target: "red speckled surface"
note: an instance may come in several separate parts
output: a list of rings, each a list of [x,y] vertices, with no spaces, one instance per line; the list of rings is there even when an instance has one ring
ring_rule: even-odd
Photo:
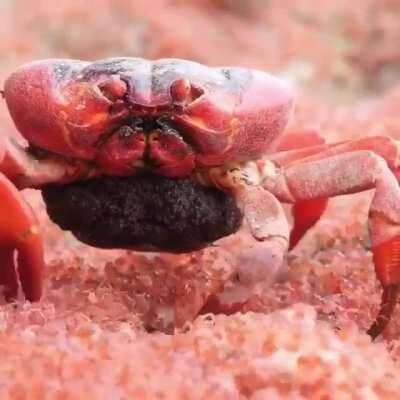
[[[61,231],[48,220],[38,193],[26,190],[25,195],[37,211],[46,241],[47,265],[44,299],[38,304],[0,302],[0,399],[398,399],[400,395],[399,373],[400,343],[400,308],[396,311],[389,329],[373,344],[365,333],[377,310],[381,290],[374,276],[366,222],[371,193],[333,199],[322,219],[287,258],[288,273],[285,282],[261,286],[240,309],[244,314],[199,317],[191,323],[209,294],[219,290],[224,279],[232,274],[232,256],[212,248],[195,255],[162,257],[121,251],[102,251],[82,245],[69,234]],[[292,82],[297,92],[297,107],[289,129],[317,129],[329,142],[381,133],[400,139],[400,3],[395,0],[364,0],[325,2],[314,0],[283,1],[241,0],[153,0],[150,5],[144,0],[96,0],[90,1],[0,0],[0,84],[18,64],[34,59],[57,57],[95,59],[113,56],[182,57],[213,65],[234,64],[268,70]],[[0,134],[8,134],[14,130],[3,101],[0,105]],[[150,326],[171,333],[176,325],[176,335],[145,331]],[[227,287],[224,295],[229,296],[233,288]]]

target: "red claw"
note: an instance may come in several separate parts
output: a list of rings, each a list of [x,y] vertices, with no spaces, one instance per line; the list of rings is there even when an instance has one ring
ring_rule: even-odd
[[[127,176],[133,173],[137,167],[135,164],[142,159],[146,146],[145,135],[141,132],[136,132],[131,128],[127,126],[123,126],[113,135],[106,141],[102,147],[97,160],[104,172],[110,175],[123,176]]]
[[[18,283],[17,272],[20,279],[21,285],[27,299],[31,301],[36,301],[40,299],[42,292],[42,279],[44,264],[43,246],[42,239],[38,231],[36,220],[32,211],[13,184],[0,172],[0,269],[0,283],[5,285],[5,294],[7,298],[16,298],[18,293]],[[4,147],[0,140],[0,155],[4,155]]]
[[[156,131],[149,136],[150,148],[150,156],[157,166],[156,169],[161,174],[168,177],[183,177],[189,174],[195,168],[195,156],[186,143],[179,136],[172,134],[167,134],[161,135]]]

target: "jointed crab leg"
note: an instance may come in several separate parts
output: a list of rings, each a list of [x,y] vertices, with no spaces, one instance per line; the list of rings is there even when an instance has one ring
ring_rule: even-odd
[[[11,247],[5,247],[0,249],[0,284],[4,287],[3,292],[6,299],[16,299],[18,292],[18,279],[14,259],[14,254],[15,250]]]
[[[43,253],[43,245],[41,237],[38,231],[37,223],[32,211],[13,184],[0,172],[0,282],[6,286],[5,294],[9,298],[16,298],[18,290],[16,270],[18,272],[23,290],[27,299],[31,301],[39,300],[42,292],[42,277],[44,264]],[[0,140],[0,153],[4,153],[4,147]],[[1,157],[0,159],[0,171],[2,167]]]
[[[267,158],[276,165],[282,167],[287,167],[292,164],[296,164],[303,163],[315,160],[324,159],[335,155],[362,150],[369,150],[382,157],[388,164],[391,169],[395,169],[399,166],[400,152],[400,147],[397,140],[383,136],[373,136],[351,141],[347,141],[330,144],[319,144],[303,147],[296,148],[293,146],[288,150],[283,151],[278,147],[278,152]]]
[[[82,178],[88,178],[96,175],[97,171],[93,167],[86,163],[77,161],[68,160],[60,157],[56,158],[38,159],[28,154],[26,150],[21,145],[11,138],[3,139],[3,146],[0,138],[0,148],[2,145],[4,155],[2,159],[0,153],[0,170],[18,189],[33,188],[37,188],[50,183],[67,183]]]
[[[276,156],[272,155],[275,163],[280,165],[289,163],[294,160],[315,154],[324,150],[329,149],[329,145],[326,145],[324,138],[314,131],[291,131],[282,136],[278,144],[276,150]],[[289,246],[289,250],[293,249],[309,229],[316,224],[325,210],[328,203],[328,198],[317,198],[297,201],[292,207],[293,225],[290,235]]]
[[[399,166],[400,152],[400,148],[397,141],[391,138],[382,136],[368,137],[357,140],[331,144],[325,144],[322,139],[315,132],[300,132],[292,135],[290,134],[283,138],[284,145],[279,145],[277,149],[278,152],[270,156],[269,160],[279,167],[287,168],[292,165],[325,159],[330,157],[352,151],[369,150],[385,159],[389,167],[395,173]],[[292,211],[294,219],[294,227],[291,233],[290,244],[290,249],[292,249],[304,235],[318,220],[326,207],[328,200],[324,198],[297,201],[294,205]],[[307,147],[298,147],[303,143],[307,143]]]
[[[193,176],[200,184],[216,186],[232,192],[242,210],[244,218],[244,223],[241,230],[244,237],[250,237],[251,241],[250,245],[240,251],[238,258],[240,270],[240,264],[252,264],[251,270],[246,270],[246,275],[255,277],[262,280],[268,277],[273,279],[281,265],[289,245],[289,225],[283,207],[274,195],[259,186],[246,185],[240,178],[241,170],[236,177],[235,172],[229,173],[223,168],[218,167],[199,171]]]
[[[275,194],[280,200],[292,203],[302,200],[323,198],[352,193],[375,188],[375,194],[370,208],[369,223],[375,267],[377,276],[384,288],[383,301],[378,317],[369,332],[372,337],[379,335],[389,321],[392,310],[396,301],[397,288],[400,283],[400,189],[396,179],[388,164],[394,165],[394,158],[388,162],[374,152],[366,150],[361,150],[335,155],[325,158],[310,160],[302,160],[298,163],[293,163],[277,172],[265,177],[263,184],[265,188]]]
[[[284,142],[285,146],[279,145],[277,149],[277,153],[272,155],[269,160],[279,167],[287,167],[291,165],[325,159],[332,156],[348,152],[362,150],[369,150],[385,159],[392,171],[396,172],[399,166],[400,152],[400,148],[397,141],[388,137],[379,136],[363,138],[358,140],[331,144],[325,144],[319,136],[313,132],[299,132],[288,136]],[[296,201],[292,209],[292,213],[294,218],[294,225],[291,235],[289,248],[292,249],[304,235],[318,220],[326,208],[328,200],[323,198]],[[306,143],[307,147],[298,147],[302,143]]]
[[[288,243],[289,229],[283,208],[277,199],[271,193],[267,192],[261,187],[246,186],[236,189],[236,197],[243,211],[244,216],[254,238],[258,241],[262,241],[271,240],[282,243],[282,247],[286,250]]]
[[[249,244],[240,250],[237,257],[239,278],[243,284],[247,283],[252,286],[267,279],[274,281],[279,273],[286,253],[288,249],[289,239],[289,227],[283,207],[277,199],[270,193],[259,187],[246,186],[236,189],[236,197],[239,205],[243,212],[245,222],[241,229],[245,237],[250,239]]]

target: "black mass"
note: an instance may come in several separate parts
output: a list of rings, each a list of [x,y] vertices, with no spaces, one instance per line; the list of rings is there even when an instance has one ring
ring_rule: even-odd
[[[236,205],[234,198],[229,194],[213,188],[207,188],[195,183],[189,179],[172,179],[151,175],[144,175],[124,178],[106,177],[64,185],[50,185],[43,188],[42,192],[50,218],[63,229],[71,231],[80,241],[93,246],[103,248],[123,248],[141,250],[177,252],[184,252],[199,249],[214,241],[237,231],[242,221],[242,215]]]

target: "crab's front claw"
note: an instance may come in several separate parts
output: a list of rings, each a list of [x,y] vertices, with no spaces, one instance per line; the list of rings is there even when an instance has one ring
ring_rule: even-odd
[[[40,299],[42,291],[42,277],[44,264],[43,245],[41,237],[38,231],[36,219],[32,211],[15,186],[0,172],[0,284],[5,286],[5,295],[7,299],[17,298],[18,292],[18,277],[19,277],[23,291],[27,299],[31,301],[35,301]],[[1,172],[5,150],[0,139],[0,170]]]

